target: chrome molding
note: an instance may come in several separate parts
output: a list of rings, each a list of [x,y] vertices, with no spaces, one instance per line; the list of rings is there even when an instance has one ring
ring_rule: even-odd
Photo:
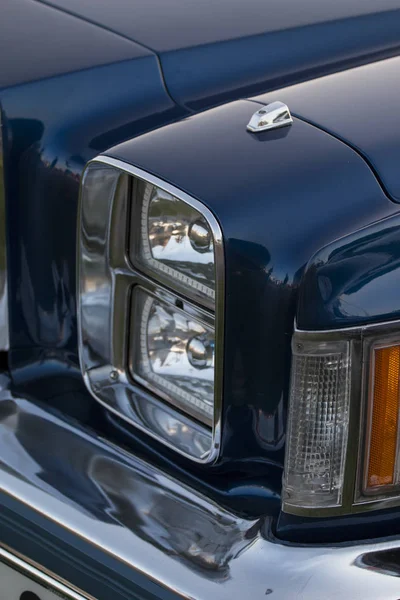
[[[332,338],[343,339],[343,336],[349,337],[357,334],[361,335],[375,332],[382,333],[386,332],[390,333],[397,330],[400,331],[400,320],[385,321],[362,325],[349,327],[344,327],[335,329],[315,330],[304,330],[298,327],[295,319],[294,328],[294,333],[305,334],[309,336],[313,336],[317,339],[327,335],[331,336]]]
[[[3,147],[2,122],[0,108],[0,350],[7,351],[9,348],[9,329],[8,306],[7,271],[6,235],[6,207],[5,196],[4,173],[4,166],[3,162],[4,158]]]
[[[257,133],[270,130],[274,130],[283,127],[292,125],[293,121],[290,111],[287,105],[279,101],[276,101],[256,111],[251,118],[247,126],[247,130],[253,133]]]
[[[370,554],[386,550],[400,550],[400,539],[332,547],[296,546],[281,543],[270,535],[268,519],[251,520],[236,516],[197,491],[166,474],[158,468],[125,452],[88,432],[65,421],[27,399],[14,396],[8,388],[8,378],[0,376],[0,490],[99,549],[187,600],[230,600],[251,597],[255,600],[263,600],[267,595],[280,600],[336,598],[338,593],[344,598],[354,600],[399,600],[399,579],[386,574],[382,565],[376,569],[366,568]],[[74,487],[67,484],[74,476]]]
[[[368,407],[369,357],[372,344],[377,341],[387,340],[391,342],[400,341],[400,321],[389,321],[391,322],[375,323],[361,326],[328,330],[300,330],[295,322],[295,335],[299,341],[304,340],[318,340],[322,341],[345,340],[351,341],[352,366],[349,429],[346,456],[347,456],[343,489],[343,497],[341,506],[329,508],[299,508],[283,502],[283,510],[288,513],[310,517],[325,517],[351,514],[380,509],[381,510],[400,506],[400,487],[389,495],[374,493],[368,495],[361,493],[364,477],[364,466],[365,434],[367,429]]]
[[[87,387],[99,402],[132,425],[181,454],[198,463],[214,463],[219,456],[221,433],[224,321],[224,256],[221,230],[217,221],[210,211],[198,201],[173,186],[142,170],[119,160],[100,155],[87,165],[110,168],[103,187],[109,190],[102,198],[93,198],[84,202],[81,190],[78,230],[78,251],[81,263],[87,262],[91,271],[90,289],[86,292],[79,281],[79,346],[81,367]],[[216,351],[214,384],[215,388],[213,425],[211,429],[176,410],[172,406],[145,391],[142,387],[134,382],[130,374],[128,325],[131,311],[131,290],[134,285],[140,285],[154,295],[172,304],[178,300],[184,310],[192,313],[195,317],[208,320],[215,328]],[[216,285],[215,314],[198,308],[177,292],[168,291],[163,281],[158,281],[156,275],[149,276],[136,269],[129,260],[127,248],[130,202],[130,175],[159,187],[188,204],[204,215],[212,229],[217,269]],[[88,172],[88,166],[83,175],[83,182]],[[92,201],[94,206],[84,207]],[[121,223],[127,226],[121,231]]]
[[[54,592],[56,595],[69,600],[95,600],[94,598],[73,587],[67,582],[59,578],[54,574],[21,555],[17,554],[10,549],[0,543],[0,562],[5,564],[19,572],[43,588]]]

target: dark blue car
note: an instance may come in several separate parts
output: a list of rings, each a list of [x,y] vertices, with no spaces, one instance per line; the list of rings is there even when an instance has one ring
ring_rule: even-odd
[[[400,589],[400,0],[55,0],[1,0],[0,17],[0,600],[179,600],[261,600],[267,596],[277,600],[399,600]]]

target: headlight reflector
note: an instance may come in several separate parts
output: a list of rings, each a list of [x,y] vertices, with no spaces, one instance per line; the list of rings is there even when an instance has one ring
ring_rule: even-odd
[[[212,422],[214,407],[214,354],[215,338],[213,329],[190,314],[168,302],[158,299],[140,287],[135,287],[133,292],[132,365],[132,376],[143,385],[162,394],[168,401],[210,426]]]

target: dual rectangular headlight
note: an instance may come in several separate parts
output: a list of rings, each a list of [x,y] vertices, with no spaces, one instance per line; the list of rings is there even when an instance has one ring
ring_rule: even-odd
[[[100,157],[87,166],[82,182],[79,239],[79,257],[81,363],[88,387],[98,400],[127,420],[184,454],[201,462],[215,460],[219,450],[222,375],[223,283],[223,255],[221,231],[217,222],[208,209],[199,202],[166,183],[129,165],[113,159]],[[144,409],[144,397],[150,409]]]
[[[390,326],[364,328],[364,329],[325,333],[297,332],[292,341],[292,367],[283,493],[283,508],[289,513],[319,516],[355,512],[378,506],[385,500],[385,507],[400,503],[400,334],[392,333]]]
[[[133,265],[172,290],[180,293],[203,306],[203,310],[187,304],[189,310],[184,310],[178,298],[174,303],[158,299],[143,287],[137,287],[133,290],[130,369],[133,378],[180,409],[211,427],[214,413],[215,325],[210,319],[206,309],[215,312],[216,265],[213,230],[203,214],[193,206],[163,189],[143,180],[135,179],[132,183],[131,231],[129,256]]]

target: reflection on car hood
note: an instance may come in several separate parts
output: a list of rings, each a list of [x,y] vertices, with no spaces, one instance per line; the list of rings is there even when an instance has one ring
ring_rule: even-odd
[[[345,142],[359,152],[368,162],[378,177],[387,194],[393,199],[400,202],[400,180],[398,174],[398,167],[400,160],[400,115],[398,110],[400,57],[394,57],[296,85],[291,86],[279,91],[279,99],[289,105],[293,114],[321,128]],[[262,103],[268,103],[278,99],[274,92],[253,98]]]
[[[197,109],[252,93],[256,93],[336,70],[344,67],[370,61],[372,55],[390,54],[398,45],[398,25],[400,17],[400,0],[351,0],[338,0],[329,3],[318,0],[302,0],[300,9],[298,0],[247,0],[228,0],[193,2],[182,0],[116,0],[112,2],[94,2],[90,0],[51,0],[46,3],[73,14],[138,43],[159,55],[167,86],[173,98],[179,103]]]

